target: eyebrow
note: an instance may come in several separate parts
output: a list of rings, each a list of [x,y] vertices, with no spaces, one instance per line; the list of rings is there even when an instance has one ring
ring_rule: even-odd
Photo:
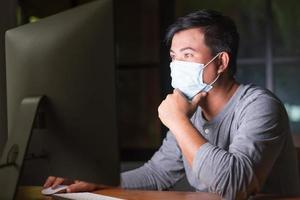
[[[195,49],[191,47],[185,47],[181,49],[180,48],[180,52],[187,50],[191,50],[196,52],[196,49]],[[170,51],[171,53],[175,53],[174,52],[171,48]]]

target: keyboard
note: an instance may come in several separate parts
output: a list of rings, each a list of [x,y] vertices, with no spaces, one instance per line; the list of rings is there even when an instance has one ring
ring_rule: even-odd
[[[53,199],[58,200],[125,200],[123,199],[117,198],[103,195],[91,193],[89,192],[83,192],[79,193],[68,193],[56,194],[52,195]]]

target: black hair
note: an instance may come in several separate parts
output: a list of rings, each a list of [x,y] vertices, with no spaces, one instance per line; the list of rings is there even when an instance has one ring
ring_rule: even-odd
[[[193,12],[183,17],[178,18],[172,25],[168,28],[166,36],[166,45],[170,48],[173,37],[176,33],[185,30],[193,28],[199,28],[203,31],[204,35],[205,43],[210,49],[213,55],[223,51],[228,53],[230,58],[229,63],[229,73],[233,76],[236,72],[236,64],[239,42],[239,35],[236,26],[234,22],[230,17],[222,15],[221,13],[213,10],[198,10],[200,11]]]

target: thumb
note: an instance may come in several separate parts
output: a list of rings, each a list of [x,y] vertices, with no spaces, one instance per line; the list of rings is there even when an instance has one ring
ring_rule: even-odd
[[[80,183],[76,183],[69,185],[66,191],[67,191],[67,193],[79,192],[83,190],[83,188],[82,188]]]
[[[92,183],[82,182],[84,181],[80,181],[78,182],[73,184],[68,187],[67,190],[68,194],[70,192],[87,192],[92,191],[97,189],[97,185],[96,185]]]
[[[203,98],[207,96],[207,92],[201,92],[199,93],[193,97],[193,98],[191,102],[192,105],[197,106]]]

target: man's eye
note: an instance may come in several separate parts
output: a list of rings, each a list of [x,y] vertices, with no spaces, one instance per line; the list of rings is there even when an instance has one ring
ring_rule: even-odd
[[[185,59],[186,58],[190,58],[194,56],[190,53],[188,53],[184,54]]]

